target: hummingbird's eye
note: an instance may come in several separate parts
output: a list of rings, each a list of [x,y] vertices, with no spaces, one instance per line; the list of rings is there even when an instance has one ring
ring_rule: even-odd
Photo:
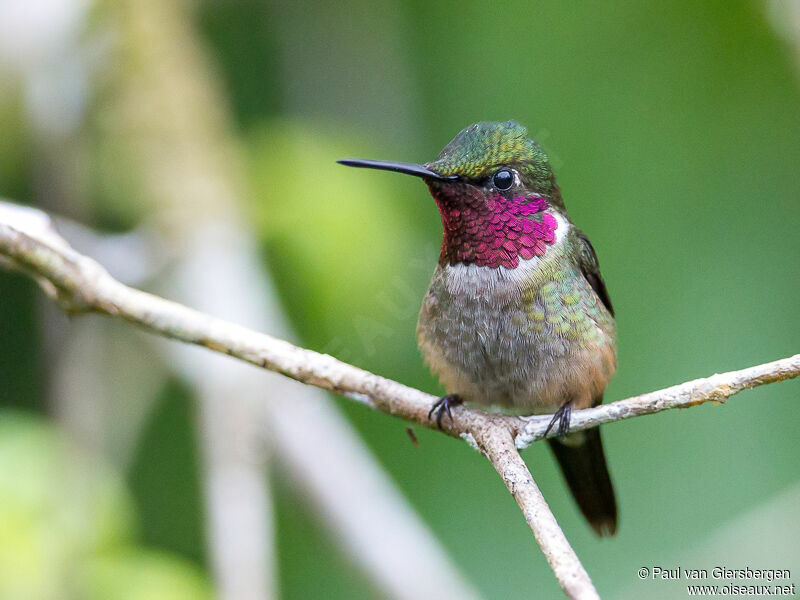
[[[514,182],[514,178],[513,174],[509,169],[503,168],[495,173],[492,179],[493,186],[498,190],[505,191],[511,188]]]

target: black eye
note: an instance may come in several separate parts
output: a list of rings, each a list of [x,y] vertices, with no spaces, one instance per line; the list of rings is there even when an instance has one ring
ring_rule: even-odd
[[[514,181],[514,177],[512,173],[509,169],[501,169],[494,174],[492,181],[494,186],[497,190],[504,191],[510,189],[512,186]]]

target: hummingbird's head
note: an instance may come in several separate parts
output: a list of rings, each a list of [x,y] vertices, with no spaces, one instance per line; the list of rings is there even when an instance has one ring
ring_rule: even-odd
[[[527,137],[527,128],[514,121],[500,122],[479,122],[464,128],[447,144],[434,161],[427,163],[425,167],[445,177],[453,177],[460,181],[484,189],[487,195],[498,193],[507,196],[537,194],[558,205],[563,204],[547,156],[538,144]]]
[[[546,155],[539,145],[527,137],[526,128],[513,121],[500,122],[480,122],[463,129],[440,153],[435,160],[423,165],[407,163],[346,159],[338,162],[350,166],[388,170],[419,176],[425,180],[440,210],[444,231],[439,264],[474,264],[478,266],[516,268],[521,261],[544,255],[556,238],[555,231],[559,224],[558,214],[564,214],[564,206]]]

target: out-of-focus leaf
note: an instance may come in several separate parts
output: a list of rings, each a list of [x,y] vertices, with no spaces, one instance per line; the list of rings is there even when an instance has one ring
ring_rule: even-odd
[[[352,136],[297,120],[266,123],[252,140],[252,173],[257,201],[254,209],[256,222],[267,247],[269,259],[279,280],[294,283],[281,287],[292,294],[287,303],[304,335],[314,347],[377,366],[379,350],[388,343],[392,347],[405,344],[405,357],[414,357],[414,323],[421,295],[435,263],[436,245],[424,245],[409,216],[413,203],[430,203],[430,218],[439,218],[423,184],[417,179],[391,173],[356,170],[335,163],[355,147]],[[375,145],[362,143],[363,149]]]
[[[88,565],[83,583],[81,598],[87,600],[210,600],[213,596],[207,580],[199,569],[187,561],[175,557],[165,553],[141,550],[132,550],[118,554],[114,554],[97,559]]]
[[[53,427],[22,413],[0,412],[0,598],[63,598],[76,569],[90,556],[126,543],[131,539],[134,526],[132,505],[120,478],[103,463],[69,442]]]

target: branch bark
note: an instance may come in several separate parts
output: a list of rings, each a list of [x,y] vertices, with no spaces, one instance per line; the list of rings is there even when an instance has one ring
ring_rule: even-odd
[[[297,380],[347,397],[381,411],[431,429],[437,428],[428,418],[428,412],[435,397],[318,353],[123,285],[108,274],[98,263],[76,252],[53,232],[43,235],[40,229],[26,227],[26,222],[14,219],[14,210],[0,210],[0,256],[35,277],[66,311],[75,313],[94,312],[126,320],[162,336],[197,345],[228,355]],[[492,414],[464,407],[455,407],[452,420],[445,418],[443,432],[464,439],[488,458],[516,500],[566,595],[571,598],[599,598],[587,574],[562,532],[518,451],[543,438],[550,416],[519,418]],[[716,375],[590,409],[572,412],[571,429],[575,431],[673,408],[683,408],[711,401],[720,402],[745,389],[800,376],[800,359],[798,355],[737,371]]]
[[[564,592],[569,598],[591,600],[599,598],[591,580],[565,536],[525,463],[521,457],[509,432],[501,428],[489,428],[481,431],[476,439],[480,450],[492,464],[519,506],[540,547]]]

